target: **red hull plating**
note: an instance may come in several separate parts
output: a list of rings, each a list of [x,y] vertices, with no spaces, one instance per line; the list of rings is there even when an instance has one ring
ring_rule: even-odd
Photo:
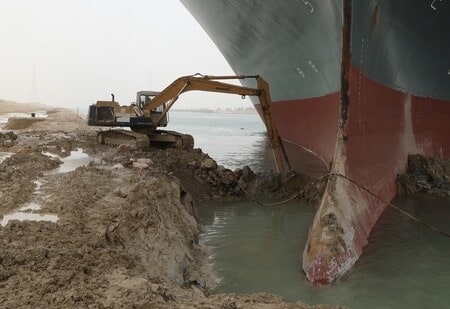
[[[396,176],[405,171],[408,154],[418,153],[433,157],[446,158],[450,157],[450,139],[447,135],[450,131],[450,104],[445,101],[418,97],[385,87],[366,78],[361,71],[354,67],[350,69],[348,120],[343,132],[339,132],[340,93],[312,99],[275,102],[274,109],[278,129],[293,168],[314,177],[318,177],[329,172],[342,175],[330,177],[319,209],[312,224],[307,245],[304,251],[303,267],[309,280],[315,283],[329,283],[341,276],[353,265],[361,254],[372,228],[386,207],[386,203],[380,200],[391,201],[397,193]]]
[[[302,100],[280,101],[273,105],[278,131],[283,141],[283,144],[289,158],[291,166],[293,169],[314,177],[319,177],[327,173],[334,153],[337,135],[337,127],[339,116],[339,103],[340,93],[335,93],[324,97]],[[259,105],[256,105],[257,110],[261,113]]]
[[[328,283],[339,277],[353,265],[360,255],[371,230],[387,205],[373,195],[390,202],[397,192],[396,175],[405,171],[408,154],[419,153],[429,156],[446,158],[450,157],[450,140],[447,135],[450,130],[450,104],[444,101],[415,97],[386,87],[376,83],[365,77],[361,71],[351,68],[349,80],[350,86],[349,97],[348,120],[337,141],[333,162],[332,173],[343,175],[330,177],[324,197],[311,227],[308,243],[303,255],[303,267],[309,279],[317,283]]]

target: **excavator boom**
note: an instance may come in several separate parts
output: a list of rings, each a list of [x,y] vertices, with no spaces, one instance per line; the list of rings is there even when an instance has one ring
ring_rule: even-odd
[[[234,76],[210,76],[197,74],[195,75],[180,77],[167,87],[143,104],[137,103],[137,105],[127,106],[120,107],[116,102],[112,101],[108,109],[108,101],[98,101],[94,107],[91,106],[88,121],[88,125],[109,126],[128,126],[137,133],[130,134],[125,132],[128,138],[137,134],[144,134],[151,140],[156,139],[155,134],[159,131],[155,128],[166,125],[167,121],[167,113],[182,93],[195,90],[200,91],[224,93],[241,95],[242,97],[249,96],[255,96],[259,98],[261,113],[265,123],[270,140],[278,170],[281,172],[289,168],[289,163],[285,154],[276,126],[275,117],[272,110],[272,105],[268,83],[264,79],[259,76],[246,76],[242,75]],[[241,80],[250,78],[255,79],[257,84],[257,88],[251,88],[222,82],[225,80]],[[193,141],[180,133],[169,131],[161,131],[177,141],[176,145],[185,145],[178,140],[188,140],[186,144],[193,145]],[[122,122],[118,121],[119,110],[122,112]],[[97,118],[99,114],[106,115],[109,119]],[[100,138],[100,142],[106,140],[107,134]],[[123,117],[124,113],[129,113],[128,119]]]

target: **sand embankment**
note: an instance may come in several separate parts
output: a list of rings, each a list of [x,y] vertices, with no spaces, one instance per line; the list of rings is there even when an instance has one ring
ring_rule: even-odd
[[[240,296],[228,295],[207,295],[207,291],[215,283],[215,277],[207,261],[208,249],[198,244],[199,227],[195,217],[193,202],[197,200],[213,199],[240,198],[239,185],[251,187],[257,178],[251,171],[230,171],[220,167],[200,150],[155,150],[145,153],[126,148],[118,149],[96,144],[96,131],[85,124],[85,120],[69,110],[51,108],[47,118],[3,136],[0,140],[0,151],[12,155],[0,164],[0,220],[5,219],[6,215],[23,207],[21,214],[57,216],[57,222],[12,220],[0,227],[0,307],[11,308],[23,307],[78,308],[310,308],[303,303],[287,304],[280,297],[266,293]],[[89,157],[90,162],[69,172],[58,173],[54,170],[74,149],[82,149]],[[5,105],[1,111],[15,112]],[[330,306],[320,306],[314,308],[339,308]]]

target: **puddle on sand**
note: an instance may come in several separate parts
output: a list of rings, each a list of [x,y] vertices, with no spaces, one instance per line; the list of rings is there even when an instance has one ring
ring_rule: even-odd
[[[24,206],[19,209],[19,212],[27,211],[28,210],[32,210],[32,211],[41,209],[41,206],[39,204],[32,202],[28,204],[29,205]]]
[[[0,163],[1,163],[8,158],[10,157],[15,153],[4,152],[0,152]]]
[[[57,215],[49,214],[40,214],[35,212],[38,211],[42,208],[41,205],[35,202],[30,202],[19,208],[17,211],[4,215],[3,219],[0,222],[0,226],[5,227],[9,221],[17,220],[22,221],[26,220],[31,221],[44,221],[55,222],[59,219]],[[36,187],[33,193],[34,196],[41,194],[40,190],[43,183],[40,179],[34,181]]]
[[[63,163],[57,168],[51,171],[45,173],[45,175],[53,175],[61,173],[66,173],[72,171],[81,166],[89,165],[90,159],[89,154],[83,153],[83,149],[78,148],[74,151],[71,151],[70,155],[66,157],[60,159]],[[53,154],[47,152],[43,154],[54,157],[59,157]]]
[[[34,181],[34,183],[36,186],[35,190],[33,194],[35,195],[39,193],[40,191],[41,185],[42,187],[42,182],[38,179]]]
[[[55,222],[59,219],[57,215],[52,215],[46,214],[44,215],[33,213],[16,212],[11,214],[5,215],[0,223],[1,226],[3,227],[7,225],[9,221],[14,220],[25,221],[23,220],[36,221],[48,221]]]
[[[33,221],[46,221],[55,222],[59,219],[57,215],[47,214],[40,214],[33,212],[41,209],[41,205],[34,202],[30,202],[24,206],[19,209],[18,211],[5,215],[1,221],[0,220],[0,225],[3,227],[7,225],[9,221],[16,220],[22,221],[26,220]],[[36,181],[37,184],[39,182],[38,187],[35,192],[35,195],[39,191],[40,187],[40,181]]]
[[[31,202],[22,207],[17,211],[4,216],[0,223],[3,227],[7,225],[9,221],[14,220],[25,221],[23,220],[36,221],[46,221],[55,222],[59,219],[57,215],[47,214],[39,214],[34,212],[41,209],[41,205]],[[88,155],[84,153],[81,148],[77,148],[75,151],[71,151],[70,155],[61,159],[62,163],[59,167],[44,174],[45,175],[53,175],[72,171],[79,167],[90,163],[90,159]],[[33,194],[35,195],[39,195],[42,184],[41,180],[37,179],[35,182],[36,188]],[[12,155],[8,153],[0,153],[0,160],[3,160]],[[46,152],[42,154],[59,158],[59,156]]]

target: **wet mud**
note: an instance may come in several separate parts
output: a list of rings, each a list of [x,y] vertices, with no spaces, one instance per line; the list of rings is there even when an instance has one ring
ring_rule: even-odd
[[[9,154],[0,164],[0,219],[19,210],[32,214],[57,216],[56,222],[10,220],[0,227],[0,307],[101,308],[311,308],[303,303],[285,303],[281,297],[265,293],[239,296],[229,294],[208,295],[208,291],[215,283],[216,278],[208,262],[208,249],[198,243],[199,228],[196,218],[194,204],[206,201],[258,198],[270,200],[288,197],[310,179],[299,175],[257,174],[246,167],[232,171],[221,166],[198,148],[190,151],[172,149],[141,152],[125,147],[114,148],[96,144],[96,130],[87,126],[84,119],[67,110],[53,110],[44,121],[33,122],[24,128],[5,131],[0,135],[0,152]],[[89,162],[69,172],[61,173],[53,172],[77,148],[89,155]],[[337,306],[320,305],[313,308],[341,308]],[[22,208],[27,205],[39,205],[35,207]]]
[[[441,196],[450,196],[450,160],[430,158],[417,154],[408,156],[408,168],[406,173],[398,175],[397,180],[400,193],[411,195],[421,192]]]

